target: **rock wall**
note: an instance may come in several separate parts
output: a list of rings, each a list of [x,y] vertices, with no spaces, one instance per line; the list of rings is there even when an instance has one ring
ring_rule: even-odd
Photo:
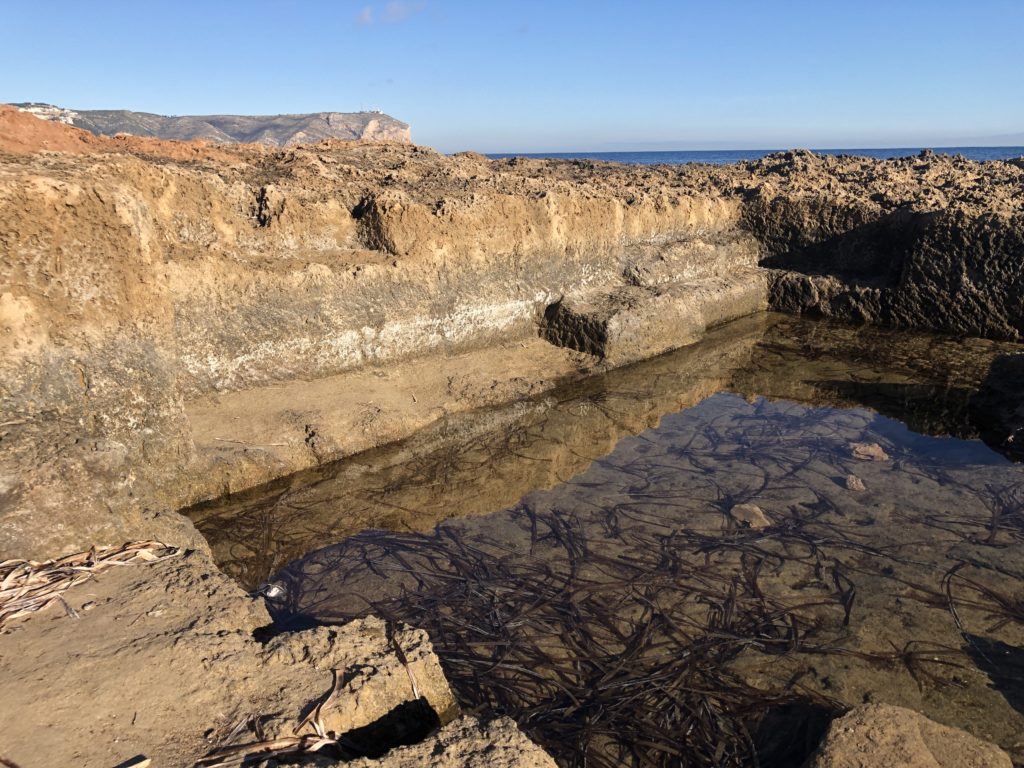
[[[504,341],[534,337],[545,308],[563,295],[624,284],[626,270],[646,270],[643,244],[694,241],[704,260],[714,261],[717,251],[703,240],[736,227],[738,203],[716,194],[637,194],[562,180],[493,172],[490,163],[471,156],[447,159],[429,150],[359,145],[353,148],[311,147],[275,154],[240,148],[232,168],[212,160],[183,163],[115,153],[8,157],[0,168],[0,245],[4,254],[0,303],[4,325],[0,391],[5,417],[2,431],[3,553],[42,556],[99,542],[151,535],[198,546],[200,539],[172,510],[187,502],[195,452],[185,402],[281,382],[317,379],[360,367],[386,365],[414,356],[456,353]],[[735,310],[739,314],[765,305],[763,295]]]
[[[770,277],[770,301],[773,309],[906,328],[922,328],[997,339],[1018,340],[1024,337],[1024,214],[1021,201],[1024,179],[1007,163],[976,164],[962,159],[940,158],[927,152],[917,157],[866,166],[856,184],[835,189],[836,171],[841,181],[852,170],[837,159],[791,154],[783,188],[760,189],[743,209],[744,226],[756,235],[764,249],[762,264],[775,270]],[[822,178],[819,189],[808,188],[809,179]]]

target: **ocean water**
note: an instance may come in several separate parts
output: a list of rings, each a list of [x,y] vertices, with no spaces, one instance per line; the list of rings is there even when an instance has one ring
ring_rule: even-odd
[[[758,159],[767,155],[786,150],[771,149],[749,150],[666,151],[638,152],[580,152],[558,153],[496,153],[486,155],[493,159],[516,157],[565,159],[583,159],[645,165],[698,163],[715,164],[725,164]],[[1004,160],[1024,157],[1024,147],[1019,146],[1003,147],[940,147],[932,148],[937,154],[960,155],[976,161]],[[863,156],[880,159],[913,156],[918,154],[925,148],[915,147],[899,148],[879,148],[813,149],[815,153],[843,156]]]

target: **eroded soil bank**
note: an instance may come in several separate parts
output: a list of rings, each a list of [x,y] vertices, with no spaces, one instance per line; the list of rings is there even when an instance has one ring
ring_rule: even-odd
[[[381,704],[338,726],[338,734],[373,724],[409,700],[407,667],[385,627],[371,628],[359,643],[313,629],[264,646],[265,609],[218,573],[205,538],[176,510],[408,437],[433,423],[435,431],[476,409],[517,402],[528,412],[550,388],[691,344],[722,323],[772,309],[1014,341],[1024,332],[1021,240],[1024,169],[1018,164],[930,156],[884,161],[790,153],[726,167],[628,167],[580,161],[490,160],[470,153],[448,158],[424,147],[331,143],[280,150],[114,139],[91,142],[56,125],[34,140],[6,109],[0,113],[0,557],[43,557],[151,538],[194,550],[187,558],[99,582],[92,592],[67,597],[78,620],[56,613],[35,617],[0,638],[5,678],[20,681],[4,705],[24,727],[13,742],[29,766],[41,732],[61,734],[47,743],[51,760],[105,766],[134,747],[182,766],[267,715],[267,735],[283,734],[332,687],[331,666],[392,670]],[[993,374],[978,421],[990,443],[1016,450],[1021,404],[1000,374]],[[240,555],[252,581],[276,569],[290,554],[274,536]],[[505,743],[508,765],[545,765],[498,724],[490,743]],[[113,682],[142,669],[161,670],[125,698]],[[570,459],[549,477],[525,476],[523,484],[542,488],[579,470]],[[50,701],[54,668],[64,668],[75,695]],[[140,731],[132,701],[148,702],[163,722]],[[513,482],[479,503],[512,504]],[[437,663],[424,638],[409,638],[428,666]],[[621,431],[595,439],[584,427],[579,439],[614,444]],[[647,419],[688,403],[651,405]],[[41,140],[62,152],[37,152]]]

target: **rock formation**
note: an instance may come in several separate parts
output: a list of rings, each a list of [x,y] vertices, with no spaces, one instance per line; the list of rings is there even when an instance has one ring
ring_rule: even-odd
[[[832,723],[821,746],[807,768],[1012,768],[1011,758],[995,745],[977,738],[960,730],[941,725],[911,710],[887,705],[870,705],[856,708]]]

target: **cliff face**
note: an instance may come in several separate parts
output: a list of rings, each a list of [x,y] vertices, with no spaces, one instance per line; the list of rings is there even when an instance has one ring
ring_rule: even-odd
[[[411,141],[409,125],[380,112],[361,112],[353,113],[325,112],[305,114],[264,116],[214,115],[200,116],[168,116],[124,110],[71,110],[44,104],[16,104],[15,106],[43,119],[56,121],[82,129],[99,136],[112,136],[119,133],[176,140],[206,140],[221,143],[255,143],[273,146],[289,146],[328,139],[390,141],[407,143]]]
[[[396,439],[445,413],[530,392],[558,377],[637,360],[694,341],[710,325],[769,307],[1013,339],[1024,333],[1021,238],[1024,171],[1015,165],[928,157],[884,162],[793,153],[728,167],[628,167],[580,161],[490,160],[470,153],[450,158],[423,147],[328,141],[289,149],[99,138],[59,124],[45,124],[82,153],[0,155],[0,441],[0,556],[40,555],[140,537],[203,544],[173,508]],[[408,360],[449,360],[407,370],[409,383],[438,380],[432,391],[376,386]],[[461,369],[470,353],[499,347],[475,379]],[[32,144],[0,133],[0,145],[26,152]],[[244,438],[229,425],[255,425]]]

